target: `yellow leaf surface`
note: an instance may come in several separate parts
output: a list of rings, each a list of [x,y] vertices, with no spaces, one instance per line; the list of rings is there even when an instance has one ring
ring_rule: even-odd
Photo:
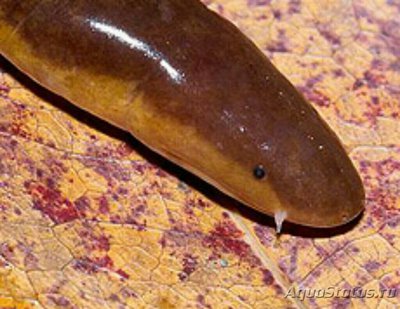
[[[276,65],[305,95],[341,138],[363,179],[367,196],[366,212],[359,222],[330,232],[324,232],[286,225],[284,234],[277,240],[271,220],[247,210],[149,151],[126,134],[95,118],[36,86],[2,59],[0,71],[0,308],[377,308],[395,308],[400,302],[400,33],[400,3],[395,0],[326,0],[283,0],[206,0],[208,6],[232,21],[264,51]],[[336,297],[292,294],[299,291],[351,290],[358,287],[373,293],[372,297],[357,297],[340,294]]]

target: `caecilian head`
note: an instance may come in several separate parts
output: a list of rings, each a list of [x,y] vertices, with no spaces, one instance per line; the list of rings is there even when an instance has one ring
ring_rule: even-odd
[[[276,217],[277,221],[284,220],[312,227],[333,227],[347,223],[360,214],[364,208],[364,190],[360,177],[337,137],[317,113],[291,85],[283,79],[279,81],[275,80],[276,85],[272,85],[261,98],[253,97],[247,93],[236,105],[232,103],[218,111],[210,107],[203,112],[214,114],[201,117],[194,133],[186,143],[198,154],[192,153],[192,157],[198,156],[198,160],[192,161],[201,175],[223,191],[247,205],[269,215]],[[237,89],[236,94],[228,97],[234,101],[241,89]]]
[[[347,223],[360,214],[364,208],[364,190],[360,177],[336,135],[314,109],[282,75],[272,70],[271,80],[265,83],[264,91],[255,91],[260,85],[236,85],[234,94],[226,95],[232,101],[220,114],[220,119],[215,129],[218,135],[220,151],[230,164],[213,164],[214,172],[221,168],[221,173],[215,172],[224,190],[251,207],[275,217],[278,222],[284,220],[312,227],[333,227]]]
[[[227,170],[221,172],[220,179],[237,199],[252,207],[275,217],[277,221],[283,220],[314,227],[333,227],[347,223],[360,214],[364,208],[365,193],[361,180],[347,153],[338,138],[316,111],[288,81],[270,65],[266,64],[269,68],[264,74],[270,74],[264,85],[249,76],[248,81],[255,80],[253,85],[238,83],[231,94],[225,94],[230,100],[229,107],[222,112],[219,123],[222,152],[230,160],[232,173]],[[213,167],[217,170],[223,164]],[[225,173],[226,178],[221,177]]]

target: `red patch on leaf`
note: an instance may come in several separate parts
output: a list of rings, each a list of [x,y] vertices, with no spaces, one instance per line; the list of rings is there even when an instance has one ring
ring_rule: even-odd
[[[101,214],[108,214],[110,210],[108,202],[106,197],[105,196],[101,196],[99,199],[99,210]]]
[[[119,269],[115,272],[118,274],[124,279],[127,279],[125,280],[129,279],[130,276],[123,270],[121,269]]]
[[[78,260],[73,264],[73,268],[84,273],[88,274],[92,274],[96,273],[102,268],[112,269],[114,263],[108,255],[101,257],[92,259],[88,258],[83,258],[85,259]]]
[[[321,107],[328,107],[330,104],[330,98],[325,95],[319,91],[315,89],[311,91],[309,90],[311,89],[305,89],[303,88],[302,90],[305,95],[307,98],[307,99]]]
[[[80,231],[79,235],[82,239],[84,246],[87,250],[93,251],[95,250],[108,252],[110,248],[109,238],[107,236],[103,235],[94,235],[93,230],[90,226],[89,228],[84,230]]]
[[[234,254],[244,260],[248,262],[251,266],[256,266],[260,265],[259,259],[255,256],[250,247],[247,243],[240,238],[244,234],[230,221],[223,221],[217,225],[211,233],[204,238],[203,243],[205,246],[221,252]]]
[[[65,307],[71,307],[71,303],[68,299],[63,296],[59,295],[53,295],[49,294],[51,295],[47,295],[48,300],[55,304],[56,306]]]
[[[57,189],[44,186],[44,185],[31,182],[25,182],[25,187],[29,193],[33,198],[34,209],[36,209],[40,211],[47,216],[54,222],[58,224],[73,221],[79,217],[78,213],[72,202],[66,198],[62,196],[61,192]]]
[[[180,280],[183,281],[187,279],[195,270],[197,266],[197,261],[195,257],[189,254],[185,254],[185,255],[182,262],[183,266],[183,270],[179,275]]]

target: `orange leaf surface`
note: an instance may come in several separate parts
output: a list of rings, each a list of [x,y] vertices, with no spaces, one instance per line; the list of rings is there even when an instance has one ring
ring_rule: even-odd
[[[247,210],[149,151],[126,134],[95,118],[35,85],[2,59],[0,78],[0,308],[366,308],[393,308],[400,303],[400,38],[400,2],[396,0],[352,1],[286,0],[206,0],[208,6],[232,21],[264,51],[276,65],[305,95],[341,138],[363,179],[367,195],[366,212],[359,222],[334,231],[322,232],[287,225],[284,233],[278,240],[270,219]],[[295,297],[290,291],[330,289],[352,289],[358,287],[373,290],[375,297]],[[375,296],[383,289],[397,289],[397,295]]]

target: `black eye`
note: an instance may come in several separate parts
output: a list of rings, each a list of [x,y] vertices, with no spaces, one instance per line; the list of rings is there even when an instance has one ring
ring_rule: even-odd
[[[254,168],[253,173],[254,177],[258,179],[262,179],[266,176],[266,172],[263,166],[261,165],[259,165]]]

